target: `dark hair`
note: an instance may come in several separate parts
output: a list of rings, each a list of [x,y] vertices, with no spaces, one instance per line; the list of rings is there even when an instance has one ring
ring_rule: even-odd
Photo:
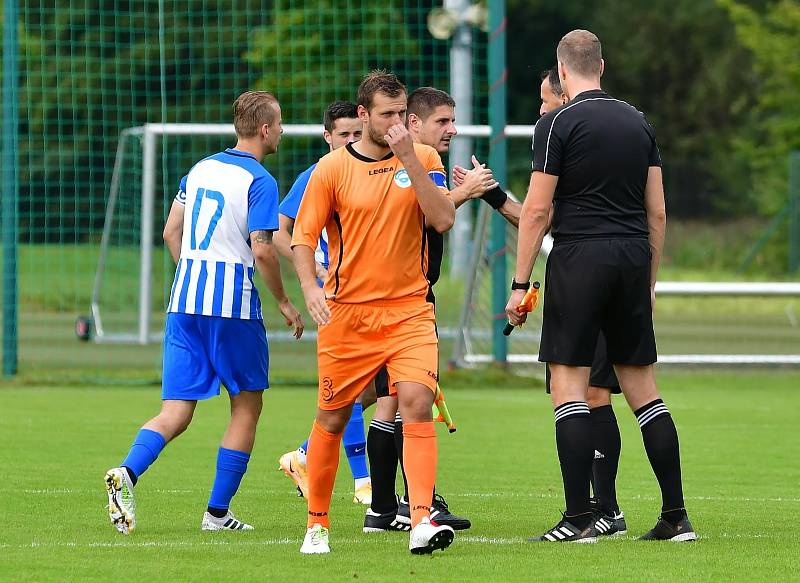
[[[431,87],[422,87],[413,91],[408,97],[407,114],[413,113],[423,121],[438,107],[445,106],[455,107],[455,102],[451,96],[444,91]]]
[[[235,101],[233,105],[234,127],[237,135],[244,138],[251,138],[257,135],[260,127],[264,124],[272,126],[276,117],[276,107],[278,102],[274,95],[265,91],[249,91],[240,95]]]
[[[564,93],[561,84],[557,65],[551,68],[542,72],[539,79],[543,80],[548,79],[551,90],[558,98]]]
[[[602,57],[601,44],[597,36],[589,31],[580,29],[571,31],[560,40],[557,49],[557,59],[578,76],[586,78],[599,77],[601,70],[601,63]]]
[[[393,98],[406,93],[406,88],[394,74],[382,69],[372,71],[364,77],[358,88],[357,95],[357,104],[365,107],[368,111],[372,107],[374,95],[380,93]]]
[[[357,106],[353,103],[349,101],[337,100],[330,104],[324,112],[323,121],[324,128],[329,132],[333,131],[334,122],[339,119],[344,118],[357,118]]]

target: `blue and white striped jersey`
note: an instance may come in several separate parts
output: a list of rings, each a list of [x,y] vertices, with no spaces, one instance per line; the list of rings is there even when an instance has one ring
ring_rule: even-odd
[[[261,164],[249,153],[233,149],[228,149],[198,162],[182,180],[175,201],[185,206],[183,235],[180,255],[167,311],[172,312],[243,319],[262,319],[261,303],[254,282],[254,259],[250,244],[250,233],[259,230],[278,230],[278,193],[277,182]]]
[[[296,219],[307,185],[311,175],[317,164],[315,163],[299,175],[287,195],[280,204],[279,209],[279,213],[294,220]],[[327,231],[323,227],[315,254],[315,260],[328,270],[329,264],[328,239]]]

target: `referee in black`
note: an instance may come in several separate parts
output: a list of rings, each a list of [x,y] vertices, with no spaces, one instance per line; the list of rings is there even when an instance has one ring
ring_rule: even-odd
[[[589,31],[575,30],[562,37],[557,49],[558,72],[569,103],[542,116],[535,128],[532,177],[520,220],[516,270],[506,311],[511,323],[520,325],[526,318],[516,310],[523,297],[548,224],[551,205],[554,246],[547,263],[543,326],[539,360],[549,363],[558,452],[567,506],[562,521],[534,540],[554,542],[596,542],[598,533],[589,502],[590,479],[594,454],[587,388],[599,332],[605,335],[609,355],[624,394],[639,423],[647,454],[662,491],[662,509],[658,524],[641,539],[684,541],[697,539],[684,508],[677,430],[656,386],[653,365],[657,359],[652,317],[656,276],[663,245],[666,219],[660,157],[653,130],[642,114],[633,107],[604,93],[600,87],[603,64],[599,39]]]

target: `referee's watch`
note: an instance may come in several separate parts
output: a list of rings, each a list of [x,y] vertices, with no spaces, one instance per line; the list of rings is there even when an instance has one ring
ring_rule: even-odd
[[[521,290],[528,291],[530,287],[531,286],[530,281],[524,282],[518,282],[514,279],[512,279],[511,289],[514,290]]]

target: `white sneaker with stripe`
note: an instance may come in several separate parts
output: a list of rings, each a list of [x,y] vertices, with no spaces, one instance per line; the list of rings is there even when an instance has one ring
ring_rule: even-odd
[[[205,531],[236,530],[254,530],[254,527],[238,520],[234,516],[229,510],[224,517],[220,518],[215,517],[208,512],[205,511],[201,525],[201,529]]]
[[[568,521],[565,516],[558,524],[547,531],[541,536],[528,539],[531,542],[565,542],[588,543],[597,543],[598,532],[594,528],[592,522],[585,529],[580,529]]]

